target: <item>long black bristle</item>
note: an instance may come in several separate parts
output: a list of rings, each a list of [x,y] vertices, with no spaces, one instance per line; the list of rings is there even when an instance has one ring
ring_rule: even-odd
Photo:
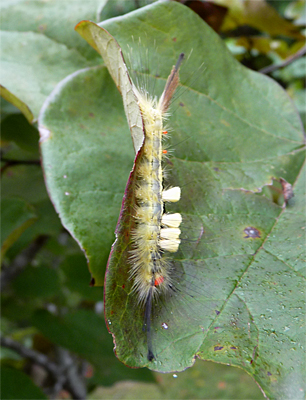
[[[148,349],[147,358],[150,361],[154,361],[155,357],[152,350],[152,346],[151,325],[151,318],[152,310],[153,290],[153,286],[151,286],[147,297],[145,311],[145,324],[147,335],[147,345]]]

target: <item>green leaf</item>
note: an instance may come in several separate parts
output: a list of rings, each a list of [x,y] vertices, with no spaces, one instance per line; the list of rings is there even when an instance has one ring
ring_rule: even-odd
[[[6,100],[11,102],[23,112],[27,119],[31,122],[37,118],[40,109],[44,101],[53,89],[57,83],[69,74],[88,65],[87,60],[74,49],[70,49],[62,44],[56,42],[38,33],[30,32],[16,32],[0,31],[3,70],[1,77],[1,83],[4,88],[2,95]]]
[[[67,256],[65,260],[61,263],[60,268],[64,273],[66,278],[65,285],[72,291],[81,294],[82,298],[94,301],[103,301],[103,291],[101,287],[89,287],[91,277],[87,266],[85,258],[83,254],[76,254]]]
[[[44,186],[44,184],[42,172],[39,166],[33,165],[24,165],[20,164],[6,169],[2,177],[2,189],[6,197],[11,198],[15,197],[23,199],[30,203],[34,204],[47,199],[48,195]]]
[[[19,199],[2,199],[2,211],[1,234],[1,256],[3,257],[5,253],[20,236],[29,226],[33,224],[37,217],[35,213],[34,208],[23,200]]]
[[[302,0],[296,0],[298,1],[289,2],[285,10],[285,17],[289,19],[294,19],[294,24],[296,25],[300,25],[302,26],[306,24],[306,5],[304,1]]]
[[[13,141],[21,148],[26,151],[29,152],[32,159],[35,159],[35,155],[39,160],[38,148],[38,144],[39,136],[37,129],[30,124],[23,115],[18,113],[15,113],[8,116],[1,122],[1,126],[2,140]]]
[[[101,21],[116,17],[122,15],[127,14],[127,13],[156,1],[157,0],[140,0],[136,2],[135,1],[117,0],[111,0],[113,1],[108,1],[103,8],[100,13],[99,19],[97,20]]]
[[[100,384],[109,385],[121,379],[135,379],[148,381],[153,380],[150,371],[138,371],[127,368],[118,362],[113,353],[111,336],[108,333],[103,318],[92,311],[86,310],[79,310],[72,313],[68,313],[60,317],[55,316],[44,310],[40,310],[35,313],[32,319],[34,326],[42,332],[42,334],[55,343],[66,348],[87,359],[94,367],[95,378]]]
[[[29,3],[25,0],[1,3],[0,21],[1,25],[1,45],[3,68],[1,79],[1,96],[21,110],[30,123],[37,119],[39,111],[45,99],[59,81],[69,74],[77,70],[97,63],[98,54],[85,43],[72,29],[80,20],[85,18],[93,21],[97,21],[98,16],[103,10],[107,0],[89,0],[85,3],[80,1],[70,2],[63,2],[59,0],[48,2],[41,0],[34,0]]]
[[[28,400],[36,399],[40,400],[43,399],[47,399],[47,397],[40,388],[37,387],[33,382],[26,374],[19,370],[4,366],[1,366],[1,381],[2,385],[1,392],[1,397],[3,400],[30,399]]]
[[[9,202],[20,201],[24,201],[31,204],[34,208],[37,218],[35,222],[29,227],[23,233],[10,249],[7,254],[11,257],[15,256],[34,239],[39,235],[57,235],[62,228],[60,221],[48,197],[44,183],[41,167],[37,165],[16,165],[9,168],[6,168],[2,175],[2,180],[1,185],[3,193]]]
[[[9,102],[16,107],[22,112],[29,122],[33,121],[34,117],[32,112],[28,105],[21,100],[7,89],[1,85],[0,86],[0,93],[3,99],[4,99]]]
[[[123,58],[121,49],[115,39],[104,30],[97,25],[89,21],[81,21],[76,27],[77,32],[87,40],[101,55],[108,69],[111,76],[119,90],[122,96],[125,110],[132,136],[135,151],[136,155],[142,145],[144,136],[143,133],[143,127],[140,109],[139,108],[134,95],[131,82],[124,59]]]
[[[36,297],[47,298],[55,295],[60,292],[60,284],[58,274],[55,269],[43,265],[36,267],[30,266],[23,270],[19,276],[15,279],[13,283],[13,287],[17,292],[19,297],[26,298],[26,297],[31,298]]]
[[[96,285],[103,285],[105,269],[110,247],[114,239],[114,230],[118,217],[122,200],[127,174],[133,162],[133,149],[123,109],[121,98],[105,67],[82,70],[67,78],[50,97],[42,112],[40,120],[40,131],[43,135],[41,146],[46,183],[54,205],[66,229],[75,237],[87,256],[90,270],[96,281]]]
[[[64,45],[71,49],[75,49],[82,55],[88,59],[97,58],[97,54],[82,41],[75,33],[72,28],[82,19],[97,20],[97,13],[102,11],[108,0],[87,0],[86,3],[81,1],[68,2],[64,2],[60,0],[45,1],[41,0],[32,0],[30,3],[26,0],[19,0],[17,1],[9,1],[1,3],[1,14],[0,19],[1,29],[5,31],[32,32],[37,33],[51,39],[53,41]],[[59,56],[56,61],[60,61]],[[28,55],[30,60],[31,54]]]
[[[257,193],[274,179],[282,178],[297,187],[302,184],[299,179],[305,156],[303,149],[303,133],[299,116],[284,90],[269,78],[246,69],[233,59],[218,36],[191,11],[176,2],[158,3],[102,24],[119,42],[125,56],[128,45],[134,46],[136,60],[141,57],[131,38],[141,37],[142,47],[148,49],[150,63],[145,77],[160,94],[172,66],[181,52],[192,53],[181,72],[183,88],[177,109],[168,121],[172,129],[171,140],[174,150],[166,184],[182,186],[182,200],[166,210],[181,212],[184,222],[182,237],[186,239],[172,261],[180,277],[176,291],[154,308],[152,331],[156,361],[149,363],[146,358],[146,335],[142,332],[144,311],[138,304],[129,279],[130,233],[128,228],[132,223],[134,174],[130,176],[117,233],[118,238],[113,249],[107,272],[105,294],[105,314],[116,344],[116,355],[129,366],[146,366],[152,369],[165,372],[181,370],[193,364],[195,356],[239,366],[253,376],[268,396],[282,398],[290,388],[290,380],[295,382],[292,398],[302,398],[302,365],[304,356],[298,347],[302,341],[303,297],[301,291],[305,280],[293,265],[278,257],[278,249],[271,255],[265,247],[281,220],[295,204],[291,199],[288,208],[282,208]],[[108,213],[116,207],[94,195],[97,190],[119,194],[132,164],[132,148],[129,153],[123,143],[129,136],[115,85],[111,84],[105,68],[87,70],[71,76],[61,84],[45,104],[40,123],[45,173],[49,191],[63,222],[86,251],[93,278],[101,285],[104,268],[101,249],[106,245],[105,224],[111,229],[115,216]],[[97,107],[100,113],[92,124],[88,114]],[[285,230],[294,241],[303,230]],[[95,33],[88,40],[97,48],[100,38],[93,42],[99,29],[94,27]],[[270,310],[276,337],[273,342],[270,320]],[[292,261],[300,258],[296,248],[292,253]],[[102,128],[106,135],[101,142],[99,133]],[[290,330],[285,329],[284,321],[290,323]],[[193,70],[197,79],[190,78]],[[104,154],[112,154],[108,161]],[[283,342],[287,351],[282,353]],[[86,29],[94,26],[86,23]],[[265,347],[271,342],[271,350]]]

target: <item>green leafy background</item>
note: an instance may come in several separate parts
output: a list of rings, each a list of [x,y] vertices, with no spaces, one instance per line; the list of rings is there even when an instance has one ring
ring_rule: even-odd
[[[284,91],[272,80],[242,67],[229,53],[220,38],[191,11],[176,3],[160,3],[102,24],[118,40],[125,56],[128,44],[138,50],[132,38],[141,35],[141,47],[146,47],[158,57],[149,57],[148,85],[160,93],[166,77],[180,52],[192,53],[181,70],[182,87],[172,108],[173,114],[170,121],[172,154],[168,182],[182,186],[182,199],[173,209],[182,213],[185,221],[183,237],[197,236],[202,225],[205,231],[195,255],[193,243],[185,244],[175,257],[180,269],[189,268],[194,276],[184,281],[184,295],[173,298],[174,316],[170,315],[170,305],[154,322],[154,342],[162,363],[151,368],[164,371],[176,371],[192,365],[195,353],[202,359],[238,366],[251,374],[270,398],[302,398],[304,356],[302,352],[304,321],[304,267],[302,263],[304,236],[303,134],[298,114]],[[13,102],[30,121],[36,118],[46,98],[40,117],[44,171],[49,194],[63,224],[86,252],[91,273],[98,285],[103,284],[104,272],[129,173],[133,165],[134,151],[120,95],[96,52],[71,29],[83,18],[100,21],[101,17],[114,15],[111,6],[96,1],[77,9],[61,9],[56,1],[51,4],[32,1],[30,10],[23,1],[3,8],[3,31],[2,51],[7,68],[1,83],[5,88],[3,97]],[[93,311],[93,305],[102,301],[102,288],[88,288],[90,278],[84,258],[62,227],[45,192],[39,165],[6,165],[3,172],[4,214],[9,216],[13,206],[21,212],[14,225],[5,223],[5,264],[12,260],[28,245],[42,235],[50,238],[40,252],[3,294],[3,333],[34,347],[42,340],[65,347],[89,361],[94,367],[94,375],[88,381],[88,387],[111,384],[126,378],[153,382],[153,376],[148,370],[130,370],[117,361],[113,354],[111,336],[107,334],[102,316]],[[217,364],[197,362],[195,366],[174,378],[170,375],[154,375],[159,383],[142,384],[161,398],[182,398],[186,380],[194,383],[187,396],[197,398],[261,398],[260,392],[242,371]],[[119,357],[132,366],[145,366],[145,339],[140,334],[143,317],[128,289],[126,270],[118,279],[125,279],[126,289],[108,298],[116,314],[111,320]],[[38,160],[37,133],[18,112],[3,102],[5,157],[23,162]],[[294,186],[295,195],[286,208],[261,195],[260,190],[282,176]],[[91,397],[135,395],[140,388],[136,384],[127,388],[123,382],[112,392],[93,391]],[[275,72],[275,77],[288,82],[299,77],[298,66]],[[251,226],[259,230],[260,238],[247,238],[244,229]],[[11,355],[3,358],[16,370],[24,365]],[[48,303],[67,311],[52,314],[44,309]],[[302,89],[291,84],[289,92],[298,99]],[[137,357],[125,343],[127,339],[134,339]],[[41,18],[16,18],[28,12]],[[160,327],[166,318],[170,328],[166,333]],[[125,298],[129,303],[128,310],[120,307]],[[211,374],[217,378],[215,383],[209,384]],[[20,126],[18,136],[11,128]],[[36,398],[28,389],[28,398]],[[296,102],[303,114],[303,104]],[[25,329],[25,320],[32,329]]]

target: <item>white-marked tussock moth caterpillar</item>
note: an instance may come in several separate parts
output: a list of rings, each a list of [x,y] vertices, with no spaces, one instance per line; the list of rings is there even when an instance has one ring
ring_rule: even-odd
[[[148,244],[151,239],[145,239],[147,253],[152,253],[154,248],[159,249],[162,260],[162,271],[158,274],[154,269],[154,286],[150,258],[143,265],[139,260],[139,253],[143,258],[143,230],[148,233],[148,229],[143,222],[147,219],[145,201],[152,201],[143,190],[148,184],[143,177],[152,174],[153,167],[148,161],[148,147],[143,145],[145,128],[143,115],[138,96],[148,96],[146,92],[148,80],[158,87],[168,95],[160,101],[165,111],[163,117],[168,119],[167,106],[177,84],[178,76],[177,71],[182,59],[181,55],[177,61],[177,55],[169,55],[171,65],[167,59],[167,67],[155,77],[156,69],[145,72],[142,82],[140,78],[135,80],[137,88],[132,82],[120,48],[114,38],[98,26],[86,23],[92,37],[96,42],[107,67],[122,96],[125,112],[132,135],[136,157],[126,187],[116,231],[116,240],[112,248],[105,277],[105,315],[108,328],[114,339],[116,354],[121,361],[132,367],[146,366],[168,370],[170,362],[180,363],[180,369],[188,365],[189,356],[193,357],[195,349],[203,338],[204,324],[203,318],[199,318],[204,312],[209,322],[215,314],[216,304],[209,304],[207,295],[211,292],[210,283],[199,279],[199,271],[203,270],[203,260],[196,260],[200,255],[198,243],[203,228],[201,219],[192,213],[181,216],[190,200],[190,195],[194,196],[195,189],[187,172],[183,187],[189,185],[187,190],[182,190],[182,199],[178,202],[180,189],[174,171],[180,171],[173,167],[172,160],[167,158],[164,163],[169,171],[163,189],[160,184],[166,171],[160,169],[162,176],[157,179],[159,187],[154,190],[161,198],[159,209],[161,224],[155,223],[157,232],[152,249],[148,251]],[[139,269],[149,271],[146,283],[142,277],[142,290],[135,283]],[[161,137],[169,137],[165,132],[168,128],[166,124],[166,128],[160,127]],[[158,101],[150,98],[151,106],[158,107]],[[172,72],[167,84],[169,72],[174,63],[178,63]],[[164,157],[164,147],[158,144],[161,154],[159,158]],[[190,227],[194,234],[188,235],[186,229]],[[185,343],[183,347],[178,340],[181,336]],[[177,125],[171,136],[176,135]],[[156,90],[150,90],[151,97]],[[166,88],[169,83],[171,91]],[[189,337],[193,338],[189,345]],[[188,352],[188,360],[184,356]],[[205,246],[201,240],[200,246]],[[188,241],[188,246],[182,245]],[[143,69],[139,75],[143,76]]]
[[[164,122],[171,99],[179,83],[178,71],[185,54],[181,53],[168,78],[163,93],[158,101],[133,86],[134,92],[143,118],[145,139],[142,147],[143,153],[138,169],[139,176],[136,186],[136,192],[137,204],[135,217],[136,225],[132,235],[133,250],[131,252],[131,276],[133,280],[133,289],[137,292],[139,303],[145,306],[145,324],[148,335],[148,360],[152,361],[154,357],[152,349],[150,335],[152,299],[162,292],[167,291],[171,285],[171,278],[168,263],[164,255],[165,250],[172,253],[177,251],[180,244],[180,226],[182,219],[180,213],[170,214],[164,213],[164,202],[177,202],[180,198],[180,187],[174,187],[163,190],[163,178],[162,159],[165,151],[162,147],[162,136],[168,132],[164,130]]]

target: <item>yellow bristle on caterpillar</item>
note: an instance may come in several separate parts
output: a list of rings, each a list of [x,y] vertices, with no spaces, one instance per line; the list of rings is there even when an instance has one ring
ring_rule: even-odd
[[[142,157],[139,162],[135,195],[137,205],[135,209],[135,227],[132,233],[132,247],[130,261],[132,266],[130,274],[133,284],[133,289],[137,294],[139,303],[145,305],[145,324],[147,333],[148,351],[147,357],[150,362],[155,358],[151,346],[150,329],[152,301],[171,287],[171,275],[165,252],[173,253],[177,251],[181,242],[179,238],[181,232],[179,228],[182,218],[179,213],[171,214],[164,213],[164,202],[179,202],[181,191],[179,187],[163,189],[163,175],[162,161],[167,152],[162,145],[162,138],[168,133],[163,125],[167,117],[167,112],[173,95],[179,83],[178,71],[184,56],[182,53],[167,80],[164,91],[158,101],[133,85],[133,90],[142,116],[144,132],[144,140],[142,148]]]

